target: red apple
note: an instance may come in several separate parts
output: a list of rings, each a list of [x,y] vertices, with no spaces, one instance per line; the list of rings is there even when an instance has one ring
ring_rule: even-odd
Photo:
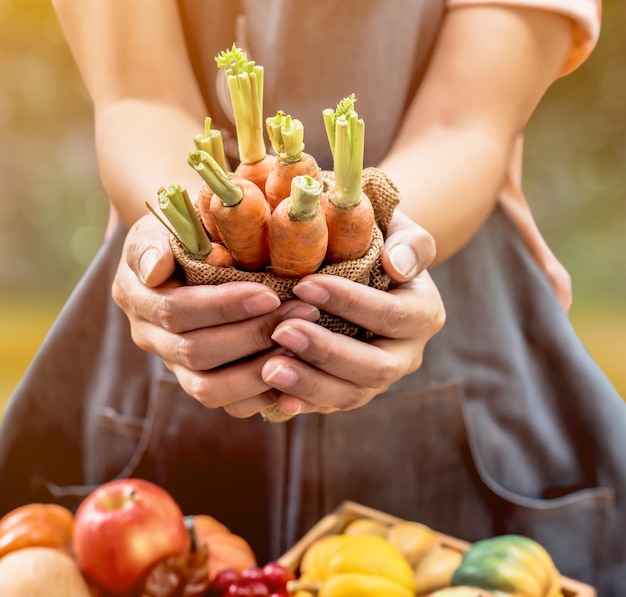
[[[127,595],[148,570],[162,558],[187,554],[190,549],[190,539],[181,510],[175,500],[166,490],[148,481],[133,478],[117,480],[102,485],[86,497],[80,505],[75,515],[73,533],[73,547],[76,560],[83,573],[98,586],[118,595]]]

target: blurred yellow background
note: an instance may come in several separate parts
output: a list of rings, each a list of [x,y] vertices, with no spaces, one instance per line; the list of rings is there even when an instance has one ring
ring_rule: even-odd
[[[106,201],[98,180],[94,153],[90,103],[48,0],[1,0],[0,5],[0,176],[3,204],[0,213],[0,345],[0,410],[24,373],[52,322],[100,244],[107,214]],[[571,272],[574,282],[573,322],[585,344],[622,395],[626,397],[626,200],[626,44],[622,35],[626,27],[626,3],[613,0],[605,2],[602,38],[594,54],[577,72],[554,83],[529,125],[526,139],[525,188],[540,227],[552,247]]]

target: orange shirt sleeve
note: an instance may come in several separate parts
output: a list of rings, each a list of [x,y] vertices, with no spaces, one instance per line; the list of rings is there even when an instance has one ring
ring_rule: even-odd
[[[562,14],[572,19],[575,26],[572,46],[566,61],[558,76],[567,75],[583,63],[596,45],[600,32],[600,26],[602,14],[602,0],[447,0],[447,7],[475,5],[491,5],[512,6],[545,10]]]

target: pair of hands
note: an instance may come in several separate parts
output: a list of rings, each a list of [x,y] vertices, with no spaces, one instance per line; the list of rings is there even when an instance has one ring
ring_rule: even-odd
[[[395,382],[420,367],[426,343],[443,327],[445,316],[442,300],[426,269],[436,256],[433,238],[397,209],[387,233],[382,262],[393,283],[388,293],[333,276],[314,274],[302,279],[293,290],[298,299],[282,302],[270,288],[253,282],[235,282],[212,286],[187,286],[172,276],[175,266],[167,233],[152,215],[142,217],[129,231],[113,286],[113,299],[128,317],[133,341],[141,348],[158,355],[176,376],[184,391],[209,408],[222,408],[233,417],[248,418],[277,402],[286,415],[353,409],[364,405]],[[375,333],[368,343],[334,333],[316,324],[320,309],[342,317]]]

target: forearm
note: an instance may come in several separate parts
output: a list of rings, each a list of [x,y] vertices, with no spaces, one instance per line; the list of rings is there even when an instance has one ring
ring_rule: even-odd
[[[437,246],[437,263],[446,260],[465,245],[474,235],[493,209],[506,174],[514,144],[544,93],[561,70],[572,38],[572,24],[565,17],[540,10],[478,5],[448,11],[428,70],[392,148],[380,165],[398,185],[402,195],[401,209],[434,235]]]
[[[440,126],[427,129],[393,150],[380,165],[398,187],[402,198],[400,209],[434,236],[437,248],[436,264],[445,261],[464,246],[475,234],[493,210],[506,172],[509,149],[508,142],[476,129],[456,129]]]
[[[193,198],[202,181],[187,163],[186,154],[194,148],[193,137],[203,130],[205,115],[198,109],[196,114],[171,105],[154,103],[135,99],[125,99],[111,104],[96,113],[96,147],[102,183],[122,221],[128,226],[148,212],[145,201],[156,204],[158,187],[177,182],[187,190]]]

